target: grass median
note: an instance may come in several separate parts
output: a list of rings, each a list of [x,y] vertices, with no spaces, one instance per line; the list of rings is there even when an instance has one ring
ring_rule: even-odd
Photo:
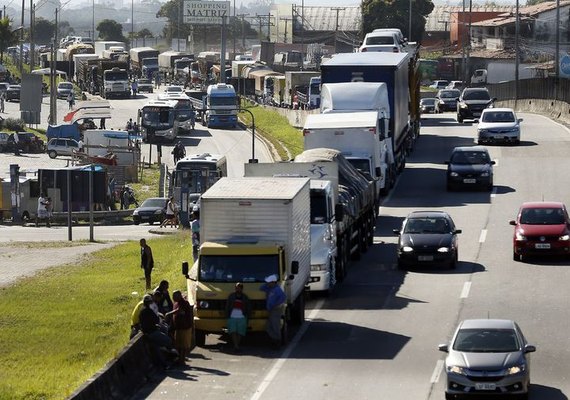
[[[118,354],[128,341],[130,330],[130,317],[132,310],[145,292],[144,274],[140,267],[140,250],[137,242],[120,243],[110,249],[102,250],[81,259],[80,263],[46,270],[6,288],[0,289],[0,382],[0,399],[12,399],[41,400],[64,399]],[[154,253],[153,287],[157,286],[160,280],[165,279],[170,282],[171,291],[179,289],[186,291],[186,283],[181,273],[181,262],[192,259],[191,239],[187,232],[183,231],[177,234],[159,238],[146,238]]]

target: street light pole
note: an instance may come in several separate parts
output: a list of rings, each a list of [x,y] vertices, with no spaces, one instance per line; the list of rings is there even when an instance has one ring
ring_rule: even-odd
[[[252,152],[251,159],[248,160],[248,163],[258,163],[258,159],[255,158],[255,121],[253,113],[248,109],[238,107],[236,111],[239,112],[247,112],[250,114],[252,121]]]
[[[134,40],[134,0],[131,0],[131,46],[132,48],[132,43]]]
[[[22,28],[20,34],[20,49],[19,66],[20,78],[22,77],[23,73],[23,52],[24,32],[24,14],[25,0],[22,0],[22,2],[21,7],[22,5],[21,14],[21,24]]]
[[[409,24],[408,37],[408,41],[412,42],[412,0],[409,0]]]
[[[95,37],[96,39],[95,32],[95,0],[93,0],[92,5],[92,32],[93,42],[95,42]]]
[[[519,96],[518,90],[519,82],[519,38],[520,28],[519,5],[519,0],[516,0],[516,8],[515,31],[515,108],[516,108]]]

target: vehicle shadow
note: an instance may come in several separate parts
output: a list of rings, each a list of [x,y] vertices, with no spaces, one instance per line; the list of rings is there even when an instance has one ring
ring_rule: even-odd
[[[190,134],[191,136],[196,137],[210,137],[212,136],[210,132],[206,129],[201,129],[195,128]]]
[[[524,256],[523,257],[520,263],[524,265],[532,266],[551,267],[566,266],[570,265],[570,259],[566,258],[563,256],[546,256]]]
[[[499,185],[495,185],[494,188],[496,194],[504,194],[516,192],[516,189],[513,188],[509,186]]]
[[[406,160],[406,164],[425,163],[432,163],[442,165],[448,160],[454,147],[467,146],[475,146],[473,138],[453,136],[449,137],[442,137],[437,135],[427,134],[420,134],[417,142],[415,146],[419,151],[415,151],[411,153],[410,157]]]
[[[495,142],[485,143],[485,146],[494,147],[501,147],[512,148],[514,149],[518,147],[527,147],[536,146],[539,144],[533,141],[527,141],[521,140],[519,144],[515,145],[507,143],[501,142]]]
[[[407,268],[407,272],[420,273],[431,274],[435,273],[456,274],[456,275],[463,274],[470,274],[475,273],[482,272],[486,271],[486,267],[481,264],[467,261],[463,261],[462,262],[460,258],[455,269],[449,269],[446,267],[434,266],[412,266]]]
[[[529,399],[538,399],[543,400],[541,399],[556,400],[568,400],[568,398],[560,389],[552,387],[532,383],[531,386]]]

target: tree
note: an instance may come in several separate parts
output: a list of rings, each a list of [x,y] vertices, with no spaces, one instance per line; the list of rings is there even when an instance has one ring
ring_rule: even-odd
[[[145,28],[140,31],[136,33],[136,37],[139,38],[150,38],[154,37],[152,32],[149,29]]]
[[[67,21],[62,21],[58,23],[58,36],[61,37],[72,35],[75,33],[74,28],[69,25],[71,24]]]
[[[411,4],[412,18],[412,31],[410,36],[409,27],[410,2],[407,0],[363,0],[361,5],[362,9],[362,23],[363,35],[377,28],[399,28],[405,36],[412,41],[419,41],[425,31],[426,17],[431,13],[434,8],[434,3],[430,0],[413,0]]]
[[[34,31],[35,40],[37,44],[49,44],[52,40],[54,36],[55,28],[55,24],[43,18],[38,18],[35,20]]]
[[[120,41],[124,42],[127,41],[123,34],[122,29],[122,25],[114,20],[105,19],[98,23],[96,28],[99,33],[98,37],[102,40],[109,41]]]
[[[18,41],[17,34],[13,30],[10,19],[6,17],[0,19],[0,63],[3,63],[3,56],[8,47],[15,45]]]

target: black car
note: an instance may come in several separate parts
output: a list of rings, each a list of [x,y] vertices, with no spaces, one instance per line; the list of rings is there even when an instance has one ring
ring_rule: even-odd
[[[453,150],[449,161],[446,161],[447,166],[447,190],[449,191],[461,187],[482,187],[487,190],[492,190],[493,186],[493,166],[496,162],[491,160],[488,150],[482,146],[473,146],[469,147],[457,147]]]
[[[158,197],[156,198],[149,198],[143,201],[141,205],[134,210],[133,215],[133,221],[135,225],[137,225],[143,222],[147,222],[152,225],[155,222],[161,222],[165,219],[166,215],[166,210],[167,204],[169,199],[165,197]]]
[[[10,85],[6,91],[5,93],[6,97],[6,101],[18,100],[19,102],[20,98],[21,86],[19,85]]]
[[[436,99],[434,98],[424,98],[420,100],[420,109],[421,113],[433,113],[435,109],[435,105]]]
[[[445,111],[455,111],[457,108],[457,101],[462,93],[457,89],[443,89],[438,92],[436,96],[435,111],[437,113],[441,113]]]
[[[404,221],[401,230],[395,228],[393,232],[399,236],[397,259],[398,269],[405,269],[412,266],[428,265],[433,266],[444,266],[452,269],[456,268],[458,260],[458,240],[457,236],[462,231],[457,229],[450,215],[443,211],[417,211],[409,214]]]
[[[475,120],[479,118],[484,108],[491,107],[496,98],[491,98],[487,88],[467,88],[463,90],[457,102],[457,122],[462,124],[465,119]]]

